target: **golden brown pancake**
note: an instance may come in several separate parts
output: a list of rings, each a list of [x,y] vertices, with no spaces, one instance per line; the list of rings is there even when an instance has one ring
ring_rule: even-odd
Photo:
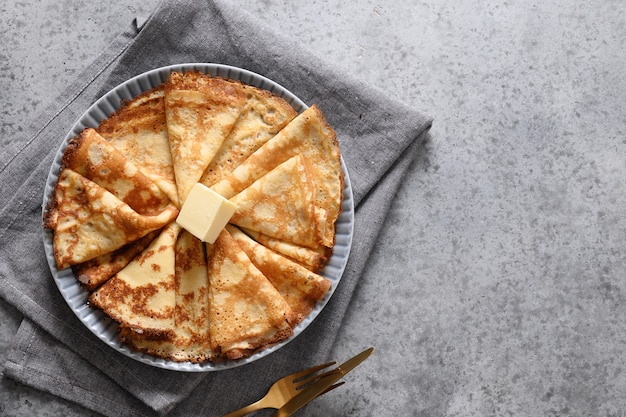
[[[129,160],[108,141],[101,137],[94,129],[89,128],[82,131],[79,136],[71,139],[65,151],[62,161],[62,166],[73,171],[94,182],[113,194],[140,214],[145,215],[155,215],[161,212],[170,203],[169,199],[150,178],[143,174],[137,166]]]
[[[313,169],[312,174],[316,188],[315,197],[315,204],[319,211],[326,213],[327,223],[324,233],[325,241],[334,243],[334,225],[342,209],[341,205],[344,182],[339,149],[335,132],[328,124],[322,112],[317,106],[313,105],[295,118],[276,135],[249,157],[228,176],[211,187],[215,191],[227,198],[231,198],[280,164],[296,155],[305,155]]]
[[[177,210],[165,193],[133,163],[93,129],[88,128],[70,140],[62,158],[62,174],[55,188],[51,206],[46,210],[45,219],[47,226],[55,230],[55,250],[58,267],[63,268],[90,260],[102,255],[107,255],[165,225],[177,214]],[[93,285],[98,285],[104,277],[93,279]],[[82,281],[92,281],[84,276]],[[104,269],[117,268],[113,265]],[[119,216],[114,210],[120,209]],[[118,257],[116,263],[122,259]]]
[[[189,361],[193,363],[200,363],[211,359],[215,359],[216,355],[211,349],[209,332],[209,320],[208,281],[207,268],[203,243],[188,232],[182,230],[177,239],[175,249],[175,307],[172,328],[172,332],[168,332],[165,336],[151,332],[137,332],[127,326],[121,326],[121,335],[127,343],[140,351],[175,361]]]
[[[254,265],[228,232],[224,229],[213,246],[207,243],[208,269],[210,284],[209,299],[210,337],[213,350],[219,352],[229,359],[237,359],[248,355],[258,349],[278,342],[292,335],[293,332],[288,320],[292,319],[291,309],[284,299],[260,271]]]
[[[175,324],[177,331],[177,346],[189,355],[199,356],[194,362],[213,355],[210,348],[209,331],[210,327],[209,316],[209,283],[204,243],[183,229],[178,239],[176,249],[176,307]]]
[[[157,237],[160,231],[156,230],[147,234],[147,235],[112,252],[104,254],[88,261],[72,266],[72,271],[78,280],[87,290],[91,291],[98,287],[123,268],[136,256],[140,253]]]
[[[295,326],[307,317],[314,308],[317,302],[322,299],[331,287],[331,282],[327,279],[286,258],[256,242],[240,230],[232,226],[228,226],[227,230],[248,256],[252,262],[268,279],[289,305],[293,313],[291,324]]]
[[[311,248],[315,248],[323,244],[333,244],[325,240],[325,230],[326,224],[325,213],[316,210],[315,201],[315,188],[312,183],[311,168],[306,159],[303,155],[297,155],[282,163],[229,200],[237,206],[235,212],[231,218],[231,223],[275,238]]]
[[[120,339],[128,346],[137,351],[168,360],[176,362],[183,362],[200,363],[219,360],[219,355],[215,354],[209,346],[204,346],[209,342],[201,341],[183,342],[185,345],[181,344],[181,339],[177,333],[178,329],[175,328],[170,332],[164,334],[149,332],[138,332],[130,327],[123,325],[119,325],[119,331]]]
[[[101,309],[117,322],[137,333],[165,339],[172,339],[174,334],[174,319],[176,304],[175,259],[175,247],[180,228],[176,223],[172,221],[161,233],[145,250],[125,267],[91,294],[89,298],[90,304]]]
[[[60,174],[54,193],[52,204],[45,212],[45,225],[54,231],[53,241],[54,255],[58,269],[63,269],[114,251],[131,242],[135,241],[153,231],[159,229],[176,218],[178,211],[171,203],[155,216],[141,215],[104,188],[69,169],[64,169]]]
[[[233,128],[223,143],[218,152],[204,172],[200,182],[209,187],[228,175],[239,165],[268,140],[275,135],[290,121],[298,114],[285,100],[266,91],[254,87],[241,84],[247,98],[246,103]]]
[[[165,103],[167,128],[180,204],[182,205],[192,186],[199,181],[203,173],[218,151],[233,127],[246,101],[246,96],[239,84],[193,72],[182,74],[174,71],[165,85]]]
[[[107,140],[129,160],[139,167],[141,171],[153,181],[174,203],[178,203],[178,194],[176,188],[173,165],[166,126],[164,96],[164,87],[161,85],[140,95],[129,101],[123,102],[120,109],[101,122],[97,129],[98,133]]]
[[[321,271],[331,255],[331,249],[323,246],[313,249],[298,245],[294,243],[285,241],[267,236],[258,232],[248,229],[242,228],[243,231],[253,239],[262,245],[309,269],[310,271],[318,273]]]

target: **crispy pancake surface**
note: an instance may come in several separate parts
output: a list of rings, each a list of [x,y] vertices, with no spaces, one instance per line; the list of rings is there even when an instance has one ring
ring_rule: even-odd
[[[142,172],[155,182],[174,203],[178,204],[178,198],[165,116],[164,87],[161,85],[142,94],[131,101],[122,103],[122,107],[99,125],[97,131],[102,137],[106,139],[129,160],[141,168]]]
[[[297,155],[282,163],[229,200],[238,207],[231,219],[231,223],[276,238],[293,242],[308,247],[315,248],[325,243],[331,244],[325,238],[326,217],[324,212],[316,210],[315,201],[315,190],[311,173],[312,169],[303,155]]]
[[[55,260],[59,269],[63,269],[114,251],[133,241],[138,240],[152,231],[160,228],[174,220],[179,211],[170,204],[161,212],[154,216],[141,215],[104,188],[71,170],[65,168],[61,173],[55,190],[54,203],[47,218],[47,224],[54,229],[53,243]]]
[[[103,138],[93,129],[85,129],[80,136],[71,140],[65,153],[62,162],[64,167],[73,171],[92,181],[113,194],[123,202],[127,204],[134,210],[143,215],[155,215],[162,211],[170,202],[169,198],[160,190],[156,184],[141,171],[138,166],[128,159],[109,142]]]
[[[243,86],[243,90],[246,94],[247,100],[234,126],[217,153],[205,171],[200,182],[209,187],[226,177],[238,166],[267,141],[274,136],[297,115],[291,106],[282,99],[267,92],[251,86]]]
[[[267,236],[259,232],[244,228],[240,228],[257,242],[266,247],[305,267],[314,272],[321,272],[331,254],[331,249],[321,246],[314,249],[309,248],[290,242]]]
[[[257,180],[287,160],[297,155],[304,155],[311,166],[316,189],[315,196],[315,205],[320,212],[326,212],[327,224],[324,233],[326,244],[331,246],[334,242],[334,225],[341,212],[341,203],[343,188],[343,174],[341,168],[340,153],[335,132],[328,124],[322,112],[317,106],[313,105],[295,118],[276,135],[268,141],[234,170],[232,174],[213,185],[212,189],[227,198],[231,198],[252,184]]]
[[[224,230],[213,245],[208,246],[208,268],[210,284],[209,300],[210,304],[209,314],[211,325],[211,342],[214,350],[218,350],[229,359],[237,359],[266,345],[278,342],[290,336],[293,331],[289,323],[292,313],[288,304],[264,275],[253,264],[228,231]]]
[[[188,361],[194,363],[198,363],[217,358],[217,354],[211,348],[209,332],[209,284],[206,259],[203,243],[183,229],[179,234],[175,244],[174,287],[174,296],[175,304],[173,317],[172,330],[164,337],[159,333],[138,331],[130,326],[122,326],[121,337],[129,345],[139,351],[177,361]]]
[[[173,161],[179,200],[182,204],[193,185],[199,181],[206,168],[215,156],[237,120],[247,99],[240,85],[222,79],[205,77],[199,73],[192,72],[187,74],[173,73],[165,86],[165,104],[167,128]]]
[[[149,245],[158,235],[160,231],[156,230],[135,241],[129,243],[117,250],[109,252],[87,261],[72,266],[72,271],[81,284],[83,284],[87,290],[92,291],[98,287],[123,268]]]
[[[139,333],[162,338],[171,338],[174,332],[174,317],[176,305],[175,282],[175,251],[176,241],[181,229],[176,223],[170,223],[150,245],[150,246],[108,281],[91,294],[88,302],[104,311],[115,320]]]
[[[314,309],[315,305],[327,293],[331,286],[331,282],[327,279],[286,258],[257,242],[240,230],[233,226],[227,226],[228,231],[258,269],[264,274],[285,300],[292,310],[291,322],[294,326],[301,322]]]
[[[44,213],[44,226],[53,232],[54,255],[58,269],[71,268],[78,281],[89,293],[90,306],[101,309],[118,324],[120,339],[132,349],[172,361],[199,363],[243,358],[288,338],[330,290],[331,282],[320,274],[331,256],[335,240],[335,223],[341,211],[344,181],[336,135],[316,105],[298,115],[285,100],[257,87],[192,71],[184,73],[172,72],[168,81],[124,103],[95,129],[88,128],[67,143],[55,189]],[[214,244],[205,244],[175,222],[190,189],[199,181],[237,205],[235,213]]]

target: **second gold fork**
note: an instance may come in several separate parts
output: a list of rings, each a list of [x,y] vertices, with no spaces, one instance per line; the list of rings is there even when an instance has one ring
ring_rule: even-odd
[[[337,363],[335,362],[331,362],[324,364],[315,366],[295,373],[282,378],[275,382],[270,388],[265,396],[256,402],[227,414],[222,417],[240,417],[257,410],[265,408],[271,408],[278,409],[284,405],[304,388],[314,382],[338,372],[337,369],[318,374],[316,373]],[[333,385],[323,392],[323,394],[345,383],[341,382]]]

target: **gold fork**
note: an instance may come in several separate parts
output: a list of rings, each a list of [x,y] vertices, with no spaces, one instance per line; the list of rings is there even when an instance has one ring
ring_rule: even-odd
[[[315,374],[321,370],[329,367],[337,363],[333,362],[315,366],[292,374],[282,378],[275,382],[270,388],[264,397],[256,402],[225,415],[222,417],[240,417],[257,410],[265,408],[270,408],[279,409],[299,393],[304,388],[314,382],[326,377],[337,373],[340,369],[335,369],[319,374]],[[340,382],[331,386],[326,390],[319,395],[321,395],[343,384],[345,382]]]

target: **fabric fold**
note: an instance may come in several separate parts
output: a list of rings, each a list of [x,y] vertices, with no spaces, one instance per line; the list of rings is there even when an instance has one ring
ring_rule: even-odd
[[[133,416],[158,415],[203,416],[220,415],[255,399],[279,376],[325,360],[340,329],[342,319],[396,192],[431,124],[430,118],[336,68],[226,1],[163,1],[138,31],[136,23],[118,37],[40,117],[10,146],[0,152],[0,191],[7,197],[0,208],[0,238],[13,244],[0,247],[0,295],[26,316],[17,334],[4,370],[5,375],[108,416],[127,415]],[[347,267],[339,285],[325,309],[301,335],[279,351],[243,367],[205,374],[192,374],[163,370],[134,361],[103,343],[76,318],[59,293],[48,269],[42,242],[41,206],[46,178],[58,147],[77,117],[105,92],[137,74],[165,65],[187,62],[213,62],[241,67],[261,74],[279,83],[310,104],[318,104],[335,129],[352,183],[356,206],[353,245]]]
[[[129,394],[119,385],[105,375],[96,370],[85,360],[76,356],[66,345],[56,340],[48,333],[28,319],[24,319],[21,324],[16,335],[16,341],[9,353],[7,361],[4,365],[4,373],[20,382],[40,390],[79,404],[88,409],[104,414],[134,417],[148,417],[154,414],[153,410]],[[55,363],[54,367],[49,366],[51,362]],[[106,391],[107,396],[101,394]],[[61,360],[66,357],[70,360]]]

